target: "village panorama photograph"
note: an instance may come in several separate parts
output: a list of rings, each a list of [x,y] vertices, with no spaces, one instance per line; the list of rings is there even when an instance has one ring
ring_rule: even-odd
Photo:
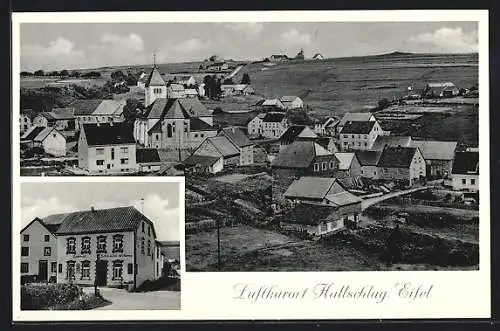
[[[478,22],[317,22],[117,23],[22,23],[20,29],[20,104],[19,124],[20,176],[185,176],[185,251],[187,271],[307,271],[475,270],[479,269],[479,139]]]
[[[20,277],[20,310],[180,310],[180,215],[179,208],[180,186],[178,182],[127,182],[22,182],[21,186],[20,221],[20,249],[14,251],[20,254],[19,274],[15,272],[15,277]]]

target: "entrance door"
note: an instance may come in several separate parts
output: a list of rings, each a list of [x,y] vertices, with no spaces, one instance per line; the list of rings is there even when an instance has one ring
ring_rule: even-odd
[[[48,261],[46,260],[39,260],[39,269],[38,280],[46,282],[48,278]]]
[[[98,286],[103,286],[107,284],[107,276],[108,262],[106,261],[101,260],[97,262],[96,271],[96,282]]]

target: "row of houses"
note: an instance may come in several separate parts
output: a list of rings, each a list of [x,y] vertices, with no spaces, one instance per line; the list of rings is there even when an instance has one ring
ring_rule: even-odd
[[[154,223],[132,206],[106,209],[95,209],[52,215],[42,218],[35,218],[21,230],[21,278],[33,278],[39,282],[50,282],[105,286],[139,286],[146,280],[155,280],[163,276],[163,269],[166,258],[162,252],[161,244],[157,240]]]
[[[143,73],[138,81],[137,85],[145,90],[145,105],[147,106],[152,103],[153,99],[160,98],[196,98],[205,95],[204,83],[198,84],[194,76],[188,75],[168,75],[160,73],[156,65],[154,65],[150,73],[148,74]]]

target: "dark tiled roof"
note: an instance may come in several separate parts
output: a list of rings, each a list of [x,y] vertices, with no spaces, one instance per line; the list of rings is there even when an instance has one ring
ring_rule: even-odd
[[[366,134],[370,133],[375,123],[375,121],[350,121],[352,122],[347,122],[343,127],[341,133],[345,133],[350,134],[350,133],[359,134]]]
[[[287,146],[275,157],[271,164],[272,167],[283,168],[307,168],[310,166],[317,155],[332,155],[332,159],[335,159],[335,156],[323,147],[317,143],[313,141],[302,141],[298,140]]]
[[[153,148],[142,148],[136,150],[136,162],[139,163],[151,163],[160,162],[160,158],[158,152],[158,150]]]
[[[83,129],[89,146],[111,145],[122,144],[134,144],[135,142],[133,135],[133,128],[131,124],[125,123],[116,123],[112,124],[83,124]]]
[[[285,143],[291,143],[295,141],[297,137],[306,127],[305,125],[292,125],[282,134],[280,138],[280,142]]]
[[[221,158],[221,156],[213,156],[199,155],[193,154],[183,161],[184,164],[189,165],[205,165],[210,166],[214,164],[215,162]]]
[[[377,150],[382,151],[386,145],[387,146],[398,147],[398,146],[403,147],[414,147],[416,146],[411,146],[411,137],[409,136],[378,136],[375,141],[371,149],[373,150]]]
[[[452,174],[466,174],[479,175],[479,152],[457,152],[453,161]]]
[[[215,130],[212,126],[196,117],[192,117],[194,118],[190,118],[190,131],[213,131]]]
[[[101,99],[94,99],[90,100],[76,100],[72,103],[70,105],[74,110],[74,115],[77,116],[86,116],[90,115],[95,111],[102,101]]]
[[[40,126],[35,126],[31,128],[33,129],[27,131],[21,138],[23,140],[28,140],[30,141],[35,139],[45,128]]]
[[[155,100],[153,104],[149,106],[145,113],[144,117],[151,119],[176,118],[183,118],[198,117],[211,116],[211,115],[207,108],[200,102],[198,98],[176,99],[171,99],[161,98]]]
[[[253,144],[240,128],[236,127],[225,127],[227,128],[223,128],[220,134],[225,136],[234,144],[241,148],[242,147],[248,146]]]
[[[412,147],[386,147],[383,152],[377,165],[381,167],[396,168],[407,168],[409,167],[417,149]]]
[[[220,154],[221,155],[225,158],[226,158],[238,155],[240,153],[236,145],[233,144],[227,137],[223,136],[218,136],[214,137],[206,138],[207,142],[208,142],[212,144]]]
[[[264,116],[263,121],[264,122],[280,122],[284,119],[285,115],[284,113],[268,113]]]
[[[376,151],[358,150],[360,151],[355,151],[355,153],[359,161],[362,166],[375,166],[377,165],[379,160],[382,153],[381,151]]]
[[[50,217],[52,221],[59,220],[61,224],[57,230],[57,235],[68,234],[103,233],[104,232],[133,231],[139,227],[141,221],[146,221],[152,225],[151,221],[133,207],[121,207],[108,209],[80,211],[71,213],[52,215]]]

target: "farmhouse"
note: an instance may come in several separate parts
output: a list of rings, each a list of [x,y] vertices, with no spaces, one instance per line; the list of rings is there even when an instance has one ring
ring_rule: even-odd
[[[248,122],[247,127],[247,131],[250,136],[258,136],[262,135],[263,131],[263,125],[262,127],[263,119],[266,115],[265,113],[260,113]]]
[[[440,177],[446,178],[450,176],[452,171],[453,161],[457,144],[457,142],[447,141],[412,140],[411,146],[414,147],[418,147],[422,153],[424,159],[425,159],[427,167],[426,172],[427,176]]]
[[[393,147],[419,147],[417,146],[413,146],[412,144],[412,140],[411,136],[395,136],[392,135],[388,136],[377,136],[377,137],[373,144],[371,148],[371,150],[379,151],[383,151],[383,150],[386,146]]]
[[[83,124],[108,123],[122,123],[125,119],[123,114],[123,110],[126,104],[126,100],[105,100],[95,99],[93,100],[76,100],[70,105],[74,110],[74,114],[76,122],[76,130],[80,130]]]
[[[246,163],[249,159],[248,150],[241,148],[233,143],[226,135],[218,135],[220,136],[206,138],[195,150],[190,157],[185,160],[184,165],[193,166],[196,168],[208,170],[208,172],[214,173],[220,171],[227,166],[235,166],[242,165],[243,158]],[[244,150],[247,154],[242,157],[240,150]],[[221,169],[220,160],[222,157],[222,167]],[[200,162],[199,164],[195,162]]]
[[[261,128],[262,136],[269,138],[279,138],[285,131],[288,127],[288,122],[286,117],[284,113],[276,113],[272,112],[266,114],[262,119]]]
[[[356,177],[361,175],[361,165],[356,155],[356,153],[352,152],[338,152],[334,154],[339,161],[338,171],[336,174],[336,178],[349,177]]]
[[[21,136],[20,143],[29,148],[39,148],[43,149],[44,153],[57,157],[65,156],[67,151],[66,150],[66,139],[56,128],[52,127],[33,126]]]
[[[379,168],[380,178],[385,180],[398,181],[408,181],[411,186],[412,182],[426,176],[426,172],[425,161],[419,148],[411,147],[386,147],[383,151],[378,162],[377,167]]]
[[[428,98],[437,98],[450,97],[457,96],[461,91],[451,82],[440,82],[438,83],[428,83],[425,87],[422,96]]]
[[[240,160],[239,165],[247,165],[254,163],[253,151],[254,153],[254,145],[239,127],[226,127],[221,130],[218,135],[228,138],[230,142],[238,148],[240,155]]]
[[[36,218],[21,230],[21,279],[26,277],[33,278],[41,282],[47,281],[56,282],[57,272],[57,239],[51,227],[47,226],[40,218]]]
[[[280,143],[280,151],[281,151],[296,140],[313,140],[318,137],[308,126],[302,125],[292,125],[281,135],[279,139]]]
[[[374,142],[378,136],[382,134],[382,129],[377,120],[373,121],[350,121],[346,123],[342,128],[340,132],[340,142],[342,150],[367,150],[371,149]]]
[[[78,162],[79,168],[86,170],[91,174],[107,174],[136,171],[137,167],[136,160],[136,145],[132,133],[132,129],[130,125],[126,123],[108,123],[104,124],[83,124],[78,141]]]
[[[176,151],[183,150],[191,150],[197,147],[205,138],[214,136],[218,133],[213,126],[213,116],[203,104],[197,98],[175,99],[171,99],[161,98],[154,101],[134,123],[134,139],[140,144],[147,147],[162,148]]]
[[[463,190],[471,192],[478,192],[479,188],[479,152],[456,152],[453,163],[452,172],[452,184],[453,190]]]
[[[143,172],[148,172],[159,171],[161,167],[161,162],[159,154],[157,149],[151,148],[136,148],[136,160],[138,171]]]
[[[280,99],[275,98],[273,99],[268,99],[264,100],[261,104],[262,108],[270,110],[284,110],[287,108],[286,107]]]
[[[380,158],[382,154],[382,151],[370,150],[356,150],[355,153],[360,164],[361,168],[361,176],[367,178],[376,179],[380,179],[380,174],[379,170],[377,166]]]
[[[337,126],[340,122],[337,118],[333,117],[329,117],[321,121],[317,121],[314,125],[314,132],[320,135],[325,136],[335,136],[336,134],[336,130]]]
[[[60,131],[70,131],[75,130],[75,117],[71,108],[56,108],[49,112],[42,112],[37,114],[32,120],[32,124],[36,126],[49,127],[54,127]]]
[[[219,172],[223,170],[224,161],[223,160],[223,156],[219,155],[218,156],[200,155],[193,154],[183,161],[184,166],[185,165],[186,169],[194,173],[209,173],[214,174]]]
[[[32,125],[32,121],[36,114],[33,110],[29,109],[23,109],[20,111],[19,122],[20,134],[22,134],[28,130]]]
[[[133,207],[124,207],[98,210],[93,208],[89,210],[62,214],[51,215],[43,220],[51,224],[60,224],[55,231],[57,239],[57,283],[72,283],[82,285],[94,285],[94,281],[99,286],[120,286],[129,284],[135,287],[140,286],[144,281],[157,279],[161,276],[163,263],[159,246],[156,241],[156,235],[154,225],[151,221]]]
[[[292,109],[303,108],[303,100],[296,96],[282,96],[280,99],[281,103],[282,102],[286,109]]]
[[[303,177],[293,182],[284,194],[285,198],[294,202],[295,204],[291,210],[287,213],[283,219],[282,224],[283,228],[299,231],[306,231],[312,235],[324,235],[343,228],[348,224],[357,224],[361,210],[361,199],[348,192],[338,180],[334,178]]]
[[[255,94],[255,91],[251,85],[243,84],[225,84],[220,86],[223,94],[223,96],[245,96],[253,94]]]
[[[273,200],[280,200],[282,194],[291,183],[295,177],[306,176],[330,176],[335,174],[338,169],[339,160],[335,156],[335,155],[316,142],[312,141],[303,141],[297,140],[285,148],[272,160],[271,165],[273,181]]]
[[[185,86],[183,87],[188,87],[195,86],[196,84],[196,80],[193,76],[189,75],[181,75],[183,76],[176,77],[176,78],[175,82],[178,84]]]
[[[339,124],[337,126],[337,133],[341,133],[340,132],[346,123],[354,121],[376,121],[376,120],[375,116],[371,113],[370,113],[348,112],[350,113],[345,113]]]

